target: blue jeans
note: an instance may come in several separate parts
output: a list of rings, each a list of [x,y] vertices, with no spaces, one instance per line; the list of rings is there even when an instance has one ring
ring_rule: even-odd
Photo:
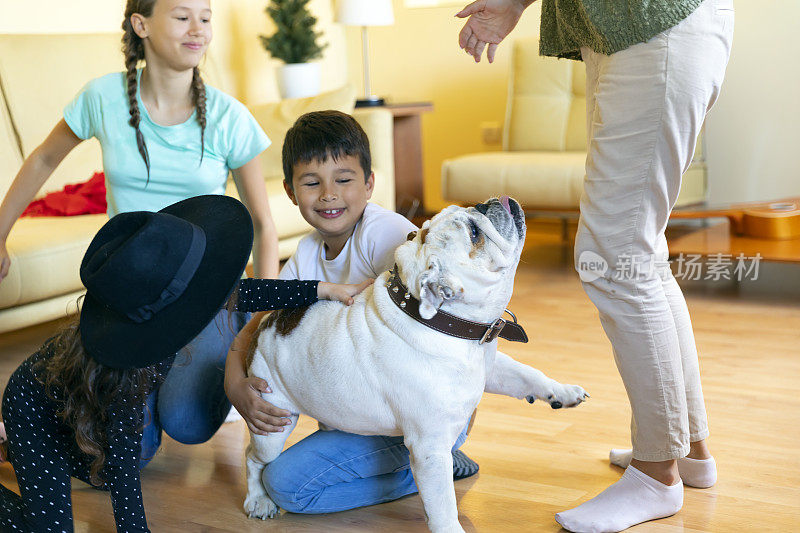
[[[410,468],[409,451],[405,446],[403,437],[375,436],[364,436],[335,430],[331,431],[318,431],[285,450],[264,469],[262,481],[268,494],[278,506],[289,512],[312,514],[335,512],[391,501],[418,491]],[[457,449],[466,441],[466,425],[452,448]]]
[[[250,318],[250,313],[234,312],[229,315],[228,310],[221,310],[199,335],[178,353],[174,363],[161,386],[148,396],[141,448],[141,468],[148,464],[160,446],[162,429],[174,440],[186,444],[199,444],[211,438],[223,423],[231,407],[224,390],[224,372],[227,353],[231,343]]]

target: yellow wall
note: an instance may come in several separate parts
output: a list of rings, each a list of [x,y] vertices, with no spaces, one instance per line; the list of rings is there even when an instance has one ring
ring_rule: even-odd
[[[81,0],[77,2],[61,0],[0,0],[0,33],[88,33],[114,31],[120,30],[126,0]]]
[[[706,145],[709,181],[709,201],[715,204],[733,202],[760,201],[800,195],[800,173],[798,169],[797,154],[800,143],[800,101],[797,97],[800,86],[800,59],[790,50],[800,17],[800,2],[796,0],[735,0],[735,31],[731,56],[720,96],[706,122]]]
[[[271,34],[274,30],[274,25],[265,12],[267,0],[217,0],[212,3],[215,22],[215,52],[223,59],[230,62],[237,76],[235,87],[231,92],[249,104],[255,104],[279,100],[279,95],[275,79],[275,69],[281,62],[270,58],[261,45],[258,34]],[[347,83],[346,66],[347,54],[343,27],[333,23],[333,9],[331,0],[312,0],[309,5],[318,20],[317,28],[324,33],[320,41],[328,44],[321,60],[322,91],[340,87]]]
[[[371,79],[372,92],[396,102],[432,101],[435,110],[423,118],[425,202],[429,209],[438,210],[446,205],[440,193],[440,173],[443,160],[462,154],[501,149],[499,144],[487,145],[482,142],[481,123],[494,122],[502,127],[505,111],[510,47],[501,44],[495,62],[490,65],[484,60],[478,65],[458,47],[457,36],[464,22],[453,17],[460,8],[405,8],[402,0],[394,0],[395,25],[369,28]],[[350,78],[357,87],[362,88],[362,76],[360,29],[346,28]],[[539,2],[527,10],[512,36],[539,36]]]

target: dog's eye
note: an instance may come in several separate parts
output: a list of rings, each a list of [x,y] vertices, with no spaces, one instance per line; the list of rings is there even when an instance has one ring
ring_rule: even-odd
[[[475,244],[478,242],[480,233],[479,229],[477,225],[474,221],[470,221],[469,226],[470,237],[473,244]]]

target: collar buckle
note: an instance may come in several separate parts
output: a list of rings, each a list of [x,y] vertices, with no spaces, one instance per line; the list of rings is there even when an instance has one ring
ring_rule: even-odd
[[[499,318],[494,320],[478,343],[481,344],[494,341],[500,334],[504,327],[506,323],[505,319]]]

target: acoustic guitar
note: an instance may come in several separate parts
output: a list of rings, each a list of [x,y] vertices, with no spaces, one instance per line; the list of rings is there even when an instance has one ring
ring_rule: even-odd
[[[719,217],[725,217],[729,219],[731,231],[735,234],[757,238],[782,240],[800,238],[800,197],[796,197],[769,202],[754,202],[715,208],[708,207],[680,209],[672,211],[671,218],[680,219],[689,219]]]

